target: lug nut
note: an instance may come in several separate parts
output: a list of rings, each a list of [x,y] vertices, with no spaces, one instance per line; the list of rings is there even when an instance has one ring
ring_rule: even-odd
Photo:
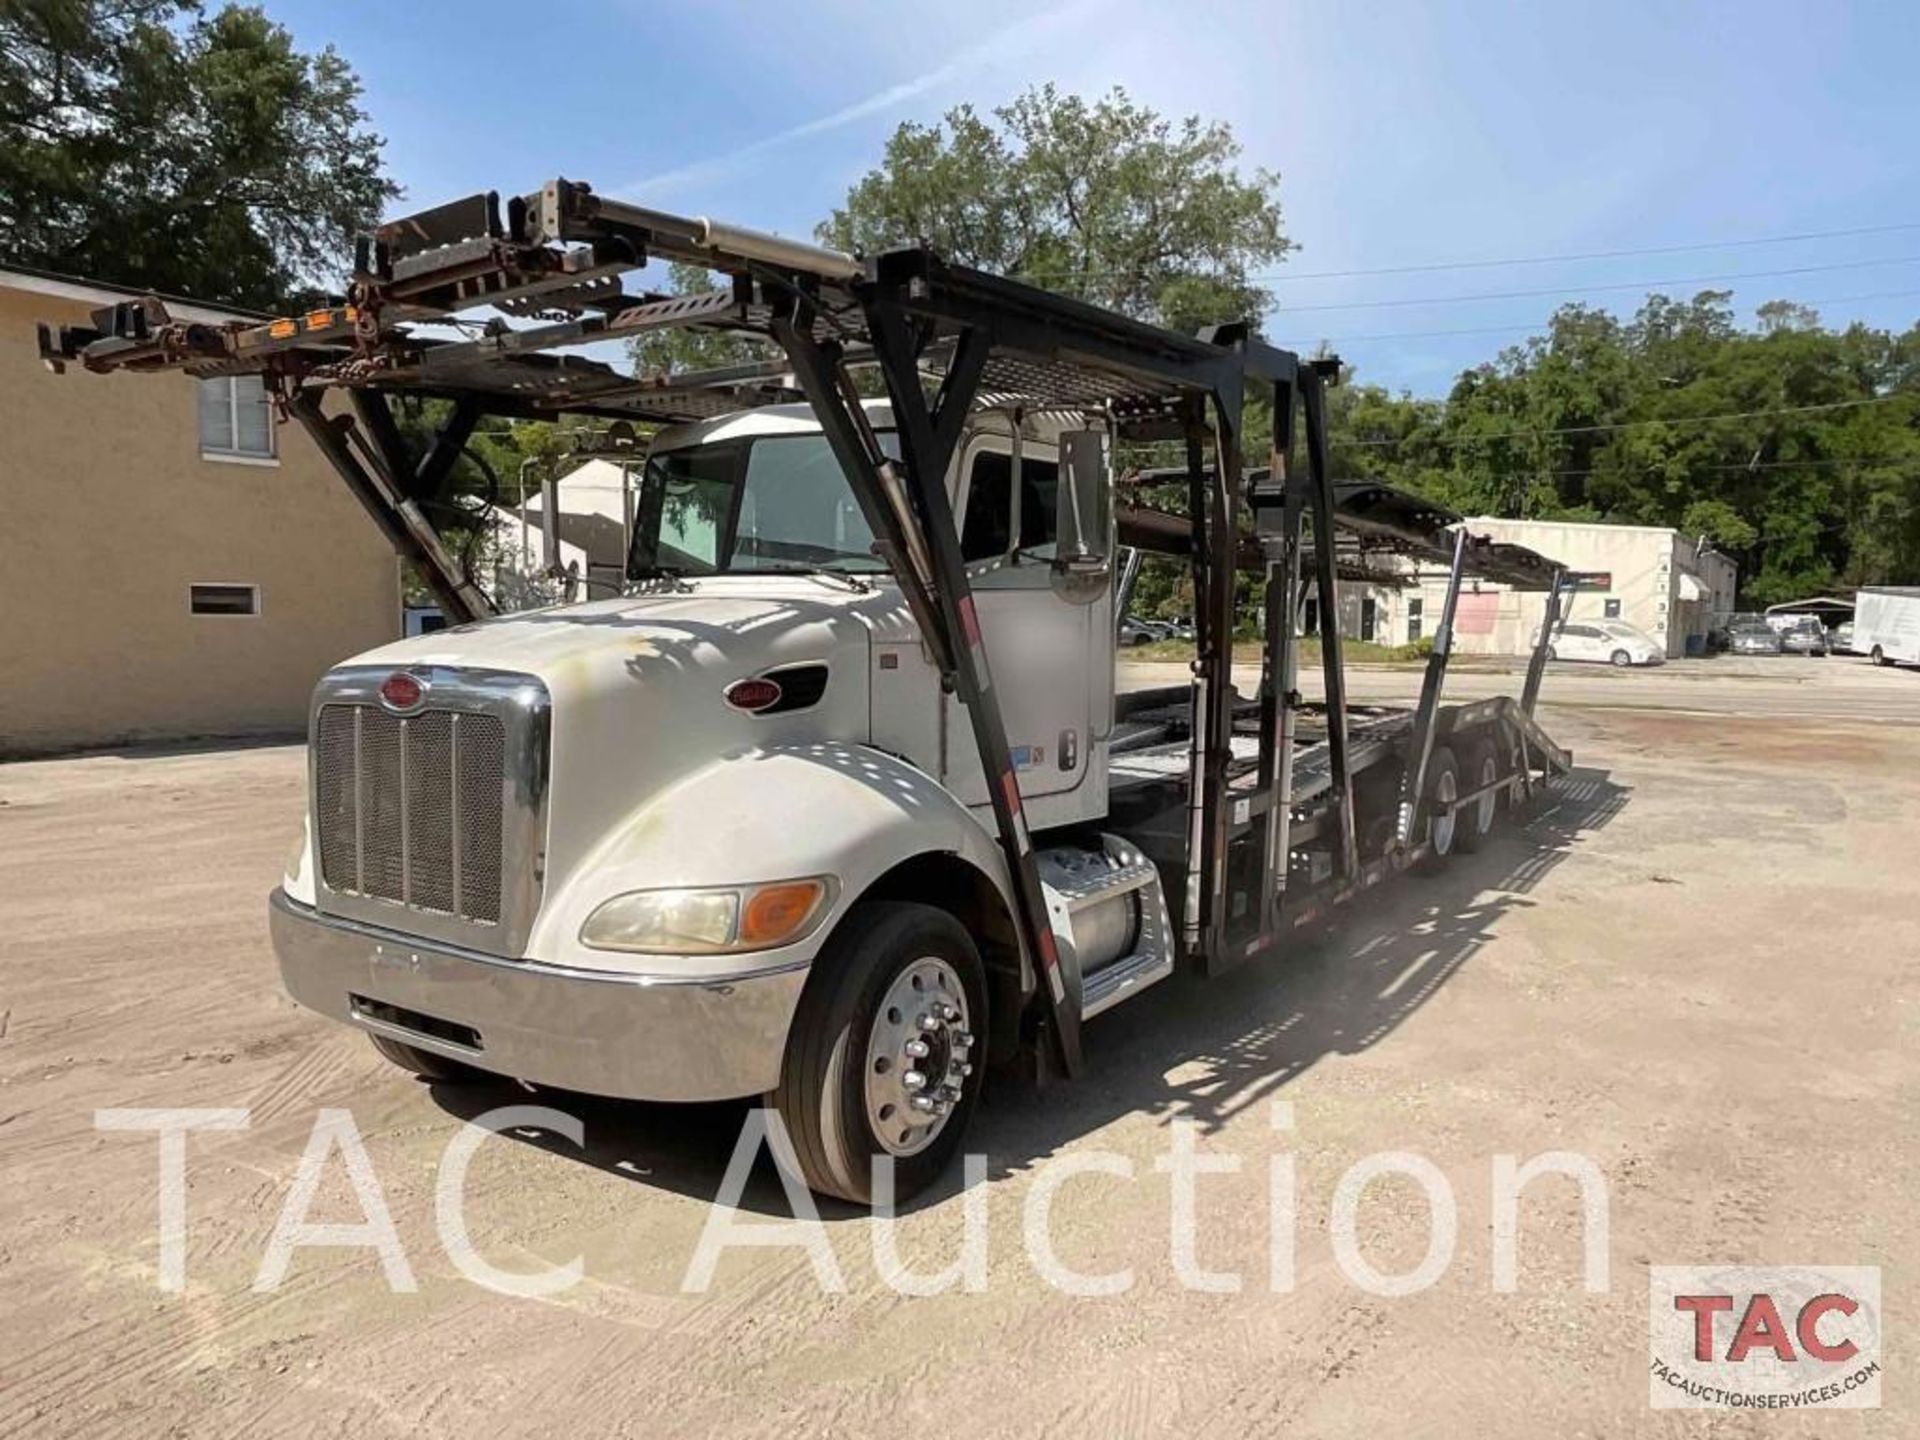
[[[909,1103],[910,1107],[917,1112],[925,1114],[932,1113],[936,1110],[936,1103],[933,1098],[924,1094],[916,1094],[910,1098]]]
[[[901,1084],[910,1091],[916,1091],[924,1088],[927,1082],[927,1076],[917,1070],[908,1070],[901,1076]]]
[[[943,1104],[950,1104],[960,1098],[960,1091],[952,1085],[941,1085],[936,1094],[936,1098]]]
[[[926,1042],[917,1038],[908,1040],[903,1047],[905,1055],[914,1059],[926,1058],[930,1052],[930,1048]]]
[[[969,1063],[956,1060],[950,1068],[949,1075],[956,1075],[964,1079],[973,1073],[973,1066]]]
[[[972,1046],[975,1038],[972,1033],[964,1030],[954,1032],[950,1038],[955,1048],[961,1050],[966,1050]]]
[[[938,1008],[941,1019],[950,1023],[959,1019],[959,1013],[953,1005],[943,1003]]]
[[[922,1031],[931,1033],[940,1029],[942,1025],[942,1021],[933,1015],[923,1013],[917,1019],[918,1028]]]

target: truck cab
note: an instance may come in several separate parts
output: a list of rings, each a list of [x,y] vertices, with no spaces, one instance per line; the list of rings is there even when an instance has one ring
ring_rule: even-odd
[[[1008,880],[977,750],[812,411],[786,404],[661,431],[636,484],[626,594],[461,625],[380,648],[341,664],[318,684],[311,714],[311,803],[304,843],[272,905],[274,938],[288,990],[305,1005],[368,1031],[383,1055],[431,1079],[482,1071],[592,1093],[671,1102],[779,1094],[801,1003],[824,952],[855,950],[878,922],[925,952],[903,995],[941,997],[907,1013],[887,992],[870,998],[893,1031],[889,1098],[892,1154],[912,1162],[988,1058],[1011,1055],[1034,971],[1009,920]],[[1171,969],[1172,943],[1157,873],[1126,845],[1093,829],[1106,813],[1114,699],[1113,587],[1104,572],[1068,574],[1057,561],[1063,525],[1103,559],[1111,545],[1104,434],[1083,418],[981,411],[971,419],[946,481],[1029,826],[1077,838],[1048,859],[1052,874],[1073,877],[1059,904],[1082,915],[1081,974],[1147,947],[1153,967]],[[869,402],[866,417],[887,444],[889,409]]]

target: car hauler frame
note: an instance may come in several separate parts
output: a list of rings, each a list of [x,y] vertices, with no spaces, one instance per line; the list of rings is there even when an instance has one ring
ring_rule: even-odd
[[[1296,357],[1231,324],[1189,337],[949,261],[921,246],[866,258],[600,197],[585,184],[558,179],[523,197],[482,194],[386,225],[360,240],[346,301],[261,325],[176,323],[156,299],[103,309],[90,327],[41,328],[40,351],[52,368],[260,375],[455,622],[485,618],[493,607],[423,514],[483,415],[685,423],[759,405],[804,400],[813,410],[946,689],[964,703],[987,788],[1020,960],[1019,1047],[1045,1073],[1081,1070],[1080,1021],[1170,972],[1176,945],[1089,976],[1061,951],[1063,891],[1042,877],[945,479],[970,415],[983,409],[1099,417],[1111,441],[1183,445],[1184,515],[1135,503],[1119,507],[1118,538],[1192,567],[1198,649],[1188,685],[1118,698],[1108,822],[1167,881],[1179,959],[1215,974],[1273,947],[1287,930],[1423,859],[1477,839],[1503,797],[1521,796],[1571,763],[1532,716],[1546,654],[1534,651],[1522,695],[1448,706],[1441,700],[1463,575],[1548,592],[1548,635],[1562,590],[1559,569],[1531,551],[1471,535],[1455,513],[1383,486],[1332,479],[1324,399],[1339,362]],[[1442,567],[1449,583],[1417,707],[1350,707],[1337,617],[1342,577],[1406,582],[1420,566]],[[564,350],[673,328],[720,329],[774,341],[785,360],[688,375],[635,378]],[[1259,576],[1263,631],[1257,692],[1242,697],[1232,679],[1236,574]],[[1115,584],[1107,538],[1062,534],[1051,566],[1062,588]],[[620,277],[657,260],[699,264],[727,280],[700,295],[627,294]],[[1318,602],[1324,704],[1309,704],[1298,690],[1300,612],[1309,586]],[[445,418],[423,454],[410,454],[391,405],[406,395],[446,401]],[[898,457],[881,444],[855,379],[858,369],[877,372],[890,404]],[[1249,470],[1243,454],[1249,401],[1270,403],[1274,435],[1266,466]],[[483,306],[494,312],[459,340],[432,331]],[[1123,591],[1138,566],[1119,566]]]

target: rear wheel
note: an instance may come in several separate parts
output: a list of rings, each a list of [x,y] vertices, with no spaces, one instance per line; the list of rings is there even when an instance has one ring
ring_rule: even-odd
[[[852,909],[818,958],[792,1024],[780,1083],[770,1098],[787,1125],[805,1181],[812,1190],[862,1204],[872,1201],[872,1164],[883,1154],[894,1158],[895,1200],[904,1200],[933,1182],[960,1146],[983,1084],[986,999],[984,968],[970,935],[952,915],[929,906],[900,902],[866,902]]]
[[[1466,787],[1467,792],[1486,791],[1479,798],[1457,812],[1454,842],[1460,851],[1470,853],[1480,850],[1492,831],[1497,820],[1500,791],[1487,789],[1500,779],[1496,749],[1489,740],[1481,739],[1467,750]]]
[[[1452,750],[1444,745],[1436,745],[1429,758],[1426,788],[1428,854],[1421,867],[1430,872],[1439,869],[1453,853],[1464,818],[1462,813],[1447,810],[1460,794],[1458,763]]]
[[[1878,667],[1888,664],[1881,646],[1877,644],[1872,647],[1870,654],[1871,662]]]
[[[376,1052],[391,1063],[430,1083],[470,1083],[490,1079],[489,1074],[474,1067],[377,1034],[369,1034],[368,1038]]]

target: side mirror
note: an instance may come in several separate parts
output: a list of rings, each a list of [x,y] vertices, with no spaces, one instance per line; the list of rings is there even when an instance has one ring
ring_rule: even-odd
[[[1101,431],[1071,431],[1060,436],[1058,468],[1055,569],[1075,573],[1106,574],[1112,551],[1112,510],[1107,455],[1107,437]]]

